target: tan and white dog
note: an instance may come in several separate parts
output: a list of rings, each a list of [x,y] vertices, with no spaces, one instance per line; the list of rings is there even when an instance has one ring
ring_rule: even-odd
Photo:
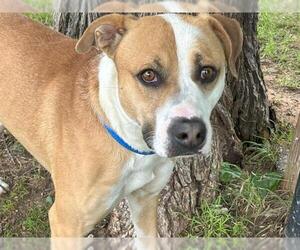
[[[99,220],[108,213],[122,198],[127,197],[138,236],[156,236],[156,210],[159,193],[168,181],[173,169],[172,157],[201,153],[206,154],[210,151],[212,133],[210,118],[211,112],[221,96],[225,83],[226,67],[237,77],[236,62],[242,48],[242,34],[240,26],[235,20],[219,15],[184,16],[170,14],[137,18],[130,16],[113,14],[104,16],[91,24],[78,42],[19,15],[0,14],[0,121],[32,154],[51,173],[55,188],[55,201],[49,213],[52,236],[76,237],[88,234]],[[120,138],[130,146],[129,150],[120,145]],[[119,138],[113,138],[115,132]]]

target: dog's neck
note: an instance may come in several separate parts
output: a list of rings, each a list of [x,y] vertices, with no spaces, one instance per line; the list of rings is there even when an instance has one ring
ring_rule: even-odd
[[[99,81],[99,100],[100,106],[104,113],[111,127],[129,144],[136,149],[145,151],[149,151],[149,147],[148,147],[143,139],[142,130],[141,126],[126,113],[123,108],[120,101],[119,96],[119,91],[118,76],[116,67],[114,61],[107,56],[105,54],[101,60],[100,60],[98,77]]]

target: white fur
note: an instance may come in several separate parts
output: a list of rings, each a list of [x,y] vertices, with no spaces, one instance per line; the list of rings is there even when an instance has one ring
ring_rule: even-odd
[[[133,119],[129,117],[122,107],[120,101],[119,96],[119,92],[117,72],[115,64],[108,56],[104,55],[104,56],[101,60],[99,68],[99,90],[100,104],[108,119],[110,124],[115,131],[117,131],[120,136],[133,147],[139,150],[150,150],[143,139],[141,126]]]
[[[172,172],[173,168],[173,164],[170,159],[161,157],[157,155],[144,156],[133,154],[132,156],[125,164],[122,168],[122,173],[120,178],[118,182],[112,189],[106,204],[108,208],[112,207],[118,200],[147,185],[148,187],[148,191],[152,193],[159,193],[166,184]]]
[[[143,209],[135,198],[131,194],[134,192],[139,192],[139,197],[146,197],[149,195],[158,195],[168,182],[173,170],[173,163],[170,159],[161,157],[156,155],[146,156],[138,155],[134,154],[123,167],[121,177],[115,186],[113,186],[106,202],[107,209],[110,210],[118,202],[126,196],[128,199],[131,215],[135,230],[138,237],[146,237],[146,234],[137,224],[138,219]]]
[[[148,181],[143,183],[139,180],[139,184],[144,188],[140,189],[136,189],[139,197],[143,196],[146,197],[158,195],[163,188],[164,188],[168,181],[172,173],[173,169],[173,163],[169,160],[165,158],[162,158],[158,156],[154,156],[151,160],[149,157],[149,160],[140,158],[141,163],[139,160],[136,161],[137,165],[132,167],[141,169],[132,175],[132,179],[135,178],[142,180],[144,179],[139,177],[144,175],[143,171],[151,172],[151,177],[149,176]],[[131,195],[131,192],[125,196],[127,196],[131,213],[132,220],[134,224],[136,233],[138,237],[148,237],[145,233],[137,224],[138,221],[143,208],[138,202],[135,196]],[[134,190],[132,184],[127,183],[127,191]],[[141,166],[146,163],[144,167]],[[140,163],[140,167],[138,167]]]
[[[210,121],[211,112],[221,96],[225,85],[225,67],[222,71],[217,84],[211,94],[205,94],[191,78],[192,70],[193,65],[190,65],[189,57],[189,53],[197,40],[198,41],[204,37],[200,29],[185,22],[182,19],[175,15],[169,15],[161,15],[172,26],[176,42],[179,71],[179,77],[180,93],[176,96],[170,97],[168,101],[163,106],[158,109],[156,120],[156,128],[154,140],[154,150],[160,155],[167,156],[167,146],[169,141],[167,133],[168,128],[173,119],[177,117],[184,117],[188,119],[192,117],[197,117],[203,120],[207,129],[207,136],[205,146],[199,151],[206,155],[210,151],[212,136],[212,129]]]

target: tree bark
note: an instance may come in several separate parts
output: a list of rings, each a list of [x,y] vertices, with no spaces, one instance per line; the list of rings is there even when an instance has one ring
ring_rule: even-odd
[[[273,113],[270,114],[270,107],[266,93],[266,87],[264,82],[260,64],[259,50],[259,46],[257,38],[257,33],[258,13],[239,13],[229,16],[236,18],[241,24],[244,34],[244,40],[243,51],[240,60],[240,67],[239,78],[235,80],[228,79],[229,84],[232,94],[233,104],[230,111],[231,112],[234,123],[235,130],[239,138],[245,141],[252,140],[256,140],[257,136],[268,137],[270,132],[270,126],[271,128],[270,119],[272,119],[275,123],[275,118]]]
[[[291,193],[293,193],[296,187],[297,179],[299,175],[300,171],[300,114],[299,112],[298,119],[295,131],[295,135],[289,154],[286,168],[285,169],[285,176],[283,184],[283,189],[290,192]]]
[[[285,236],[293,238],[300,237],[300,223],[299,225],[300,219],[300,176],[299,174],[297,183],[295,187],[295,191],[293,200],[289,216],[288,217],[287,224],[285,232]]]
[[[227,85],[221,100],[217,105],[212,116],[212,121],[214,129],[214,141],[211,156],[205,159],[201,156],[177,161],[174,173],[167,187],[162,191],[158,211],[158,226],[160,235],[165,237],[172,236],[178,236],[185,230],[188,223],[187,217],[191,217],[199,208],[202,199],[214,199],[218,185],[218,171],[223,160],[240,165],[243,158],[241,140],[253,140],[257,136],[267,136],[270,125],[269,108],[264,81],[260,67],[259,54],[259,48],[256,35],[256,27],[259,16],[255,13],[240,13],[231,15],[240,22],[244,32],[244,41],[243,51],[239,61],[239,76],[236,81],[228,74]],[[97,227],[97,236],[132,236],[134,231],[130,221],[130,217],[126,201],[122,201],[119,205],[103,223]],[[74,38],[80,37],[83,32],[92,20],[96,19],[100,15],[95,13],[59,13],[56,17],[56,30]]]

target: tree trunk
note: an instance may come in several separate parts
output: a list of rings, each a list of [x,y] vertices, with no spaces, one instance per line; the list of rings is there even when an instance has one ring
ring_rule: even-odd
[[[300,237],[300,192],[300,174],[298,177],[298,181],[295,188],[295,191],[293,200],[289,216],[288,217],[286,229],[285,234],[288,237],[292,237],[292,238],[296,237]]]
[[[233,163],[240,164],[243,156],[242,153],[241,140],[250,140],[255,138],[255,136],[266,136],[270,127],[269,120],[269,108],[266,94],[266,90],[260,67],[259,54],[259,48],[256,35],[256,28],[258,17],[256,13],[242,13],[233,15],[240,22],[244,32],[244,43],[243,52],[240,58],[240,66],[239,77],[236,81],[229,75],[227,81],[227,85],[223,96],[212,115],[212,121],[215,133],[211,156],[205,159],[200,156],[188,159],[183,159],[176,162],[176,167],[173,175],[167,187],[162,191],[158,213],[159,231],[160,235],[165,237],[172,236],[179,236],[184,230],[188,223],[187,217],[191,217],[199,208],[202,199],[211,199],[215,197],[216,189],[218,186],[218,171],[222,161],[227,161]],[[134,230],[130,222],[130,217],[126,202],[122,201],[120,204],[102,224],[97,227],[97,236],[131,236]],[[80,13],[61,13],[56,15],[56,29],[61,32],[74,38],[80,37],[88,24],[100,15],[93,13],[86,14]]]
[[[294,190],[294,196],[291,208],[290,214],[287,221],[286,234],[287,237],[300,237],[300,179],[300,114],[299,114],[296,128],[294,141],[290,150],[286,172],[284,187],[287,190],[293,192]],[[298,182],[297,180],[298,177]]]
[[[291,193],[293,193],[296,187],[297,179],[299,175],[300,171],[300,114],[299,112],[298,118],[297,125],[296,125],[294,141],[293,141],[289,154],[287,164],[285,171],[285,176],[283,185],[283,189],[288,191]]]

